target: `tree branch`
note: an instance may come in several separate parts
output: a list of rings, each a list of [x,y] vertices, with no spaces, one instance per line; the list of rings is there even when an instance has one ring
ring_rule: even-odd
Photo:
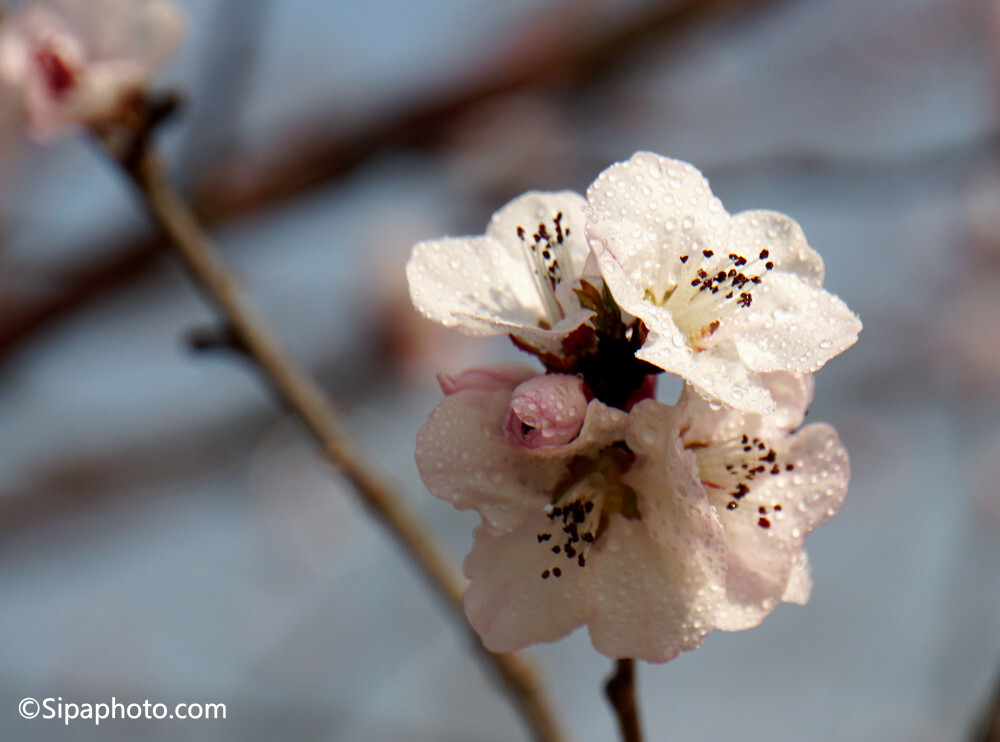
[[[998,676],[995,686],[988,702],[983,710],[982,715],[969,737],[969,742],[1000,742],[1000,676]]]
[[[231,160],[212,160],[211,173],[224,173],[220,177],[190,172],[191,181],[198,184],[191,199],[204,224],[217,225],[265,208],[273,208],[315,188],[334,182],[392,148],[432,147],[438,145],[456,123],[485,102],[518,91],[556,88],[571,98],[635,58],[637,53],[655,43],[664,43],[703,22],[774,2],[776,0],[680,0],[668,3],[650,4],[619,25],[582,23],[581,38],[567,38],[562,44],[532,42],[535,25],[511,35],[503,47],[532,50],[530,59],[519,53],[494,63],[478,79],[459,84],[449,92],[433,95],[423,90],[411,100],[403,101],[381,120],[357,122],[351,129],[331,135],[329,121],[321,121],[312,130],[299,132],[288,146],[271,152],[259,162],[244,163],[237,152]],[[59,278],[56,290],[41,298],[18,297],[16,302],[0,300],[0,358],[59,319],[94,299],[148,271],[161,246],[156,240],[132,239],[119,253]],[[577,6],[567,3],[556,7],[547,18],[559,17],[558,28]],[[240,173],[236,178],[224,177],[230,170]]]
[[[642,742],[643,738],[637,703],[635,683],[635,661],[631,659],[621,659],[617,660],[615,672],[607,681],[605,685],[605,692],[617,716],[623,742]]]
[[[559,742],[564,739],[535,669],[526,659],[512,654],[497,655],[487,651],[465,619],[461,607],[463,583],[439,547],[389,483],[359,449],[341,423],[332,404],[315,381],[296,364],[274,338],[216,252],[190,210],[169,185],[160,162],[153,152],[143,131],[125,145],[106,134],[100,138],[106,150],[120,164],[136,186],[155,222],[164,232],[196,284],[220,312],[243,352],[256,366],[273,393],[302,422],[321,447],[324,454],[352,486],[362,504],[390,532],[441,599],[460,617],[477,652],[502,679],[506,690],[537,742]]]

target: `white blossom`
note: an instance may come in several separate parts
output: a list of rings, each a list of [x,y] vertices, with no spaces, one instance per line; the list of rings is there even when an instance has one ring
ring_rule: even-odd
[[[590,208],[589,237],[604,280],[621,307],[644,322],[651,334],[637,356],[683,378],[703,395],[747,412],[764,413],[774,404],[759,374],[774,371],[813,372],[856,341],[862,323],[839,298],[823,290],[824,266],[818,254],[809,247],[798,224],[784,215],[767,211],[750,211],[730,216],[710,190],[707,180],[692,165],[643,151],[605,170],[587,191]]]
[[[483,236],[426,240],[415,245],[406,268],[411,297],[416,308],[426,317],[474,336],[510,333],[540,349],[555,353],[561,352],[561,340],[586,320],[590,313],[582,309],[572,291],[574,281],[582,275],[589,252],[585,236],[584,199],[573,192],[528,192],[507,204],[493,216]]]

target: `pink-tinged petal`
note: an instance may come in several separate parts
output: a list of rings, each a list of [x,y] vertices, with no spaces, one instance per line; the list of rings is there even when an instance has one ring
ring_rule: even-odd
[[[535,482],[554,480],[562,468],[560,463],[543,460],[534,463],[537,469],[533,478],[522,483],[519,479],[526,465],[514,447],[502,441],[500,435],[511,392],[502,390],[494,392],[467,391],[448,396],[436,406],[417,434],[416,460],[422,480],[431,493],[460,509],[475,509],[492,528],[502,532],[516,528],[530,513],[548,503],[548,498]]]
[[[571,192],[547,193],[529,192],[509,203],[494,215],[484,236],[430,240],[418,243],[414,248],[406,269],[412,302],[428,318],[473,336],[540,330],[543,325],[567,334],[590,315],[578,312],[579,306],[559,307],[545,276],[538,275],[531,241],[542,225],[545,231],[570,256],[551,269],[559,272],[562,281],[573,281],[582,268],[589,250],[584,239],[583,197]],[[573,314],[572,321],[560,320],[562,313]],[[556,260],[554,247],[548,259]],[[545,261],[539,253],[536,260]]]
[[[749,492],[733,510],[726,506],[732,501],[726,493],[708,488],[709,496],[720,515],[725,531],[728,564],[726,588],[727,605],[717,618],[717,627],[724,630],[739,630],[757,625],[780,601],[786,592],[798,599],[808,597],[803,574],[802,549],[807,534],[837,511],[846,493],[850,470],[847,454],[835,431],[829,425],[818,424],[808,426],[789,438],[772,443],[781,472],[773,476],[766,474],[753,481]],[[786,461],[794,466],[790,471],[785,468]],[[798,583],[790,588],[793,578]]]
[[[684,410],[682,436],[687,446],[702,445],[739,438],[742,434],[767,440],[787,436],[802,425],[807,409],[813,398],[814,382],[812,375],[776,372],[761,375],[761,382],[775,401],[775,410],[771,414],[763,415],[751,414],[710,402],[689,385],[685,385],[677,405]]]
[[[629,282],[661,293],[676,281],[681,264],[678,260],[679,256],[724,245],[729,218],[718,199],[712,195],[707,179],[692,165],[648,152],[639,152],[627,161],[613,165],[602,172],[588,190],[587,196],[592,212],[589,234],[618,263]],[[622,301],[612,285],[612,291],[618,301]]]
[[[578,436],[569,445],[528,450],[508,443],[502,432],[510,398],[509,391],[486,392],[468,391],[448,396],[437,405],[417,435],[416,459],[422,480],[431,493],[461,509],[475,509],[483,517],[484,527],[495,533],[510,531],[537,509],[550,503],[552,490],[564,472],[566,463],[572,456],[611,441],[624,424],[626,414],[593,401],[588,406],[584,424]]]
[[[587,566],[594,565],[598,607],[589,625],[594,648],[611,657],[629,657],[661,663],[699,645],[714,626],[714,613],[722,598],[725,581],[725,558],[723,534],[718,518],[696,476],[693,457],[681,448],[677,434],[678,410],[652,401],[644,401],[633,409],[626,441],[637,457],[636,465],[624,479],[637,493],[640,518],[634,521],[613,515]]]
[[[439,373],[436,378],[444,394],[449,395],[462,391],[497,391],[504,390],[511,391],[519,384],[531,378],[538,376],[538,371],[532,367],[521,364],[511,363],[506,363],[490,366],[474,367],[454,376]]]
[[[566,635],[586,622],[597,606],[597,594],[593,587],[593,576],[590,564],[582,568],[553,554],[547,546],[538,542],[537,535],[551,530],[551,523],[539,507],[510,532],[495,536],[482,527],[476,531],[473,549],[464,562],[464,572],[471,582],[465,594],[463,605],[470,622],[489,650],[496,652],[515,651],[533,643],[554,641]],[[560,569],[560,577],[554,577],[553,569]]]
[[[809,246],[799,224],[786,215],[766,210],[740,212],[732,217],[732,243],[734,248],[748,255],[760,255],[761,251],[767,250],[766,260],[773,262],[775,271],[794,274],[815,287],[821,288],[824,280],[824,264],[819,254]]]
[[[504,428],[511,443],[531,449],[552,446],[563,446],[576,438],[582,427],[588,404],[583,389],[583,381],[578,377],[559,374],[551,374],[532,378],[520,384],[512,393]]]
[[[822,367],[827,361],[855,343],[862,326],[858,317],[837,297],[790,274],[772,273],[754,292],[753,305],[743,312],[734,314],[722,327],[719,335],[732,338],[744,363],[757,372],[784,371],[811,373]]]

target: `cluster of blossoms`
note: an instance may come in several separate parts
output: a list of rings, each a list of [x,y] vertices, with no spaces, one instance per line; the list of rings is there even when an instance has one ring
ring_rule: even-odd
[[[470,581],[463,606],[488,649],[503,652],[559,638],[586,624],[596,649],[611,657],[663,662],[699,645],[712,629],[739,630],[757,626],[781,601],[805,603],[812,588],[804,538],[840,507],[850,475],[847,453],[833,428],[819,423],[801,427],[813,392],[812,373],[856,340],[862,324],[842,301],[822,289],[824,266],[793,219],[767,210],[729,215],[694,166],[649,153],[640,153],[603,171],[584,198],[572,192],[523,194],[494,215],[484,236],[426,241],[415,245],[407,269],[412,301],[425,316],[471,335],[509,334],[518,347],[538,357],[545,371],[512,363],[439,378],[445,396],[418,434],[416,461],[428,490],[460,509],[475,509],[483,520],[463,569]],[[655,400],[656,377],[667,371],[685,380],[682,396],[673,406]]]
[[[181,40],[183,26],[179,12],[168,0],[26,0],[0,22],[0,78],[6,87],[5,94],[18,96],[31,132],[36,136],[45,137],[67,126],[79,124],[96,127],[129,120],[141,102],[144,89],[150,78],[169,57]]]

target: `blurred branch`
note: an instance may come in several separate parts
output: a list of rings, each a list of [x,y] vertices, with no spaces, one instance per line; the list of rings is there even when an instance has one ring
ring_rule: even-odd
[[[101,136],[106,150],[124,169],[141,194],[150,213],[177,252],[194,282],[218,309],[246,358],[255,364],[278,399],[296,415],[320,445],[326,457],[350,483],[364,506],[394,537],[443,601],[461,618],[469,636],[482,657],[493,666],[538,742],[559,742],[563,738],[536,671],[527,660],[512,654],[497,655],[487,651],[464,618],[461,605],[463,584],[436,543],[394,489],[355,444],[323,390],[291,358],[272,335],[220,258],[188,207],[169,186],[161,164],[149,146],[147,132],[139,131],[134,139],[117,140],[108,134]]]
[[[1000,742],[1000,675],[998,675],[992,694],[984,710],[982,718],[976,726],[969,738],[970,742]]]
[[[556,86],[567,95],[577,92],[617,69],[653,43],[681,33],[692,26],[746,7],[761,5],[776,0],[679,0],[653,4],[618,26],[601,25],[585,34],[568,32],[579,29],[579,22],[567,31],[559,21],[572,11],[572,1],[551,11],[553,23],[544,25],[545,32],[562,33],[561,37],[536,44],[537,26],[533,23],[503,46],[518,48],[520,52],[493,66],[492,71],[460,90],[434,98],[421,93],[407,109],[390,115],[382,122],[360,122],[352,133],[330,136],[328,122],[324,122],[313,132],[294,137],[290,151],[276,152],[257,172],[243,173],[239,179],[211,178],[191,200],[202,223],[210,227],[264,207],[273,207],[320,186],[337,180],[389,148],[431,146],[446,138],[451,124],[492,98],[532,88]],[[115,287],[130,282],[150,269],[159,253],[159,240],[141,239],[123,248],[117,255],[67,278],[56,291],[37,301],[5,306],[0,314],[0,357],[56,320]],[[214,170],[225,172],[229,168],[214,161]]]
[[[642,742],[643,738],[636,697],[635,676],[635,661],[631,659],[619,659],[616,663],[615,673],[607,680],[605,687],[606,694],[617,716],[623,742]]]

